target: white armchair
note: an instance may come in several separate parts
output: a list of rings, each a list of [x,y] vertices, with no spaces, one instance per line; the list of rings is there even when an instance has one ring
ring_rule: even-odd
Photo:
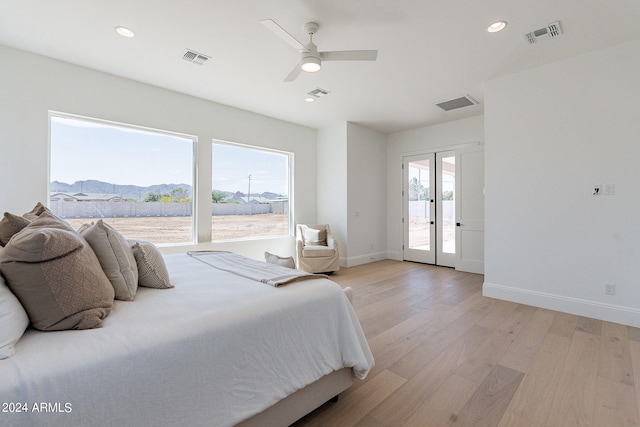
[[[296,240],[298,269],[313,273],[327,273],[340,270],[338,244],[331,234],[329,225],[325,224],[316,224],[310,225],[298,224],[296,228]]]

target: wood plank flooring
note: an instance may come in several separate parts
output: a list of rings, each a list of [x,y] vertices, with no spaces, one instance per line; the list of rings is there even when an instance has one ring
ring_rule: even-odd
[[[295,427],[334,426],[338,427],[455,426],[492,427],[640,426],[640,329],[488,298],[481,296],[483,276],[459,272],[451,269],[398,261],[387,260],[344,269],[330,276],[336,283],[354,288],[354,304],[377,363],[365,381],[358,381],[334,403],[328,403],[294,424]]]

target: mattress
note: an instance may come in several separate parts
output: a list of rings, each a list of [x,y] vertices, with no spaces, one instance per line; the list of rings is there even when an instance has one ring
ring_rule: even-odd
[[[231,426],[262,411],[287,396],[328,374],[344,367],[353,368],[354,376],[363,379],[373,366],[373,357],[354,311],[339,285],[325,278],[301,281],[275,287],[216,269],[185,254],[164,256],[175,289],[139,288],[135,301],[116,301],[112,312],[98,329],[73,331],[43,332],[28,330],[16,346],[16,356],[0,362],[0,425],[73,426],[106,425],[130,426],[185,425]]]

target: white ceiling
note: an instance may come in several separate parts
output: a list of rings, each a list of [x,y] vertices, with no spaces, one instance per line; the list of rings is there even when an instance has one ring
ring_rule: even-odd
[[[239,108],[319,129],[338,121],[351,121],[387,133],[483,114],[485,82],[493,78],[631,40],[640,38],[640,0],[329,0],[121,0],[99,1],[75,0],[1,0],[0,5],[0,44],[36,53]],[[320,50],[378,49],[377,62],[325,62],[321,71],[313,74],[302,73],[294,83],[282,82],[299,59],[298,53],[258,22],[268,17],[276,21],[298,39],[305,42],[304,23],[315,20],[321,27],[313,39]],[[564,35],[532,46],[524,41],[523,34],[560,20]],[[433,105],[437,102],[467,94],[479,101],[479,105],[445,113]],[[203,67],[181,60],[186,47],[212,57]],[[332,92],[314,103],[304,103],[305,94],[318,87]],[[136,37],[128,40],[114,33],[116,25],[124,25],[136,31]],[[486,26],[499,19],[508,21],[507,29],[491,35]]]

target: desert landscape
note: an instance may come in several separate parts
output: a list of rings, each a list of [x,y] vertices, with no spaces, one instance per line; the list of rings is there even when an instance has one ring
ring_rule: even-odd
[[[188,243],[192,241],[192,217],[127,217],[123,218],[103,218],[104,222],[108,224],[120,232],[125,238],[149,241],[158,244],[167,244]],[[253,237],[281,236],[288,235],[288,216],[284,214],[258,214],[254,215],[223,215],[211,217],[213,240],[229,240]],[[64,218],[77,230],[81,225],[97,220],[88,218]]]

